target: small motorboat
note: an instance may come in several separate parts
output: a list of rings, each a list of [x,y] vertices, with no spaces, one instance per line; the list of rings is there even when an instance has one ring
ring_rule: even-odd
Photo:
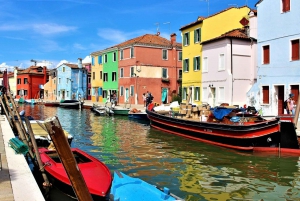
[[[149,119],[146,112],[144,111],[138,110],[135,108],[134,108],[128,112],[128,117],[133,119],[144,120],[148,120],[149,122]]]
[[[47,101],[43,104],[46,106],[52,107],[56,107],[60,106],[60,102],[54,101]]]
[[[75,100],[61,100],[60,103],[60,105],[58,106],[68,108],[73,108],[77,109],[82,108],[82,107],[84,103],[83,101]]]
[[[111,190],[110,200],[115,201],[126,201],[124,200],[133,201],[163,201],[184,200],[171,193],[169,189],[165,187],[165,188],[161,189],[154,185],[148,183],[138,178],[134,178],[127,175],[121,172],[115,171],[114,174]]]
[[[108,199],[111,186],[112,182],[112,177],[110,171],[106,165],[99,160],[90,155],[83,151],[77,148],[71,148],[72,152],[83,177],[85,181],[87,187],[94,201],[99,200],[103,200]],[[68,195],[75,198],[76,197],[74,192],[70,181],[63,165],[59,157],[58,153],[54,150],[49,150],[45,148],[39,148],[39,151],[43,165],[51,183],[56,187]]]

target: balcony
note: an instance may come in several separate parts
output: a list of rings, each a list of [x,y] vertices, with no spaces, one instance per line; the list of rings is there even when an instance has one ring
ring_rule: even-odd
[[[177,81],[177,83],[181,83],[182,82],[182,78],[178,78]]]
[[[162,82],[167,83],[171,82],[170,81],[170,79],[168,78],[162,78]]]

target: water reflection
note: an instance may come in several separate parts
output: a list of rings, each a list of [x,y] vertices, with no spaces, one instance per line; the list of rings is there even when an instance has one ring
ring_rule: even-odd
[[[131,176],[136,176],[156,185],[169,187],[173,193],[188,200],[300,200],[300,163],[298,157],[280,157],[272,155],[261,155],[236,151],[205,144],[151,129],[147,124],[129,120],[125,117],[114,117],[96,116],[89,110],[70,110],[63,108],[56,108],[40,106],[25,107],[26,114],[38,119],[43,119],[57,115],[63,127],[74,136],[73,147],[78,147],[98,158],[107,164],[111,171],[120,170]]]

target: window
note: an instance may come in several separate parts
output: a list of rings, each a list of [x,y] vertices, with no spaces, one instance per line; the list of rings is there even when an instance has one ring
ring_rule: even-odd
[[[117,80],[116,75],[117,77],[116,72],[112,72],[112,81],[116,81]]]
[[[134,86],[131,85],[130,88],[130,96],[134,96]]]
[[[178,54],[178,61],[182,61],[182,51],[179,51]]]
[[[162,68],[162,78],[168,78],[167,72],[167,68]]]
[[[123,96],[124,94],[124,87],[122,85],[120,88],[120,96]]]
[[[189,70],[189,59],[184,59],[183,66],[183,68],[184,72],[188,72]]]
[[[88,89],[88,94],[90,97],[91,93],[91,89]]]
[[[218,92],[219,90],[218,97],[218,101],[220,102],[224,102],[225,98],[225,91],[224,87],[219,87],[219,88]]]
[[[204,57],[203,60],[203,72],[208,72],[208,57]]]
[[[93,80],[95,80],[95,72],[93,72]]]
[[[100,80],[104,79],[102,77],[102,71],[100,71]]]
[[[194,43],[199,43],[201,40],[201,29],[200,28],[195,30],[194,31]]]
[[[263,101],[262,99],[263,104],[269,104],[269,86],[264,86],[262,87]]]
[[[134,77],[134,67],[130,67],[130,77]]]
[[[56,95],[56,90],[55,91],[54,89],[53,94]]]
[[[179,70],[178,73],[178,78],[181,79],[182,79],[182,70]]]
[[[28,91],[26,90],[24,90],[24,94],[22,95],[27,96],[28,95]]]
[[[21,84],[21,79],[19,77],[17,80],[17,84]]]
[[[65,72],[65,67],[62,67],[62,72]]]
[[[124,55],[123,50],[120,50],[120,60],[123,60],[124,59]]]
[[[99,55],[98,58],[98,64],[102,64],[102,55]]]
[[[130,50],[130,58],[133,58],[134,56],[134,47],[131,47]]]
[[[263,64],[269,64],[270,62],[270,49],[269,45],[265,45],[267,46],[263,46]]]
[[[108,73],[104,73],[103,75],[104,75],[103,81],[106,82],[108,81]]]
[[[290,11],[290,0],[282,0],[282,12],[286,12]]]
[[[292,61],[299,60],[299,39],[295,40],[292,40],[291,43],[291,59]]]
[[[200,70],[200,57],[198,56],[196,57],[194,57],[194,71],[196,71]]]
[[[225,58],[224,54],[220,54],[219,57],[219,70],[225,70]]]
[[[203,87],[202,94],[202,101],[207,101],[208,99],[208,95],[207,90],[208,92],[207,87]]]
[[[120,68],[120,78],[124,77],[123,73],[124,75],[124,69],[122,68]]]
[[[53,84],[57,83],[56,82],[55,78],[53,81]]]
[[[107,98],[107,90],[103,90],[103,95],[102,96],[103,98]]]
[[[167,60],[168,58],[168,53],[166,49],[163,49],[162,52],[162,58],[163,60]]]
[[[28,84],[28,78],[24,78],[24,84]]]
[[[65,96],[69,97],[69,91],[67,91],[67,95]]]
[[[107,54],[105,54],[104,57],[104,63],[107,63]]]
[[[185,32],[187,33],[184,33],[184,38],[183,43],[184,41],[184,46],[188,46],[189,44],[189,32]]]
[[[195,87],[194,99],[195,101],[199,101],[200,99],[200,87]]]
[[[182,99],[185,100],[187,99],[187,89],[188,88],[184,87],[182,92],[183,94],[182,95]]]
[[[113,62],[117,61],[116,60],[116,52],[113,52]]]
[[[91,60],[93,67],[94,65],[94,57],[92,57],[92,62]]]
[[[88,80],[88,84],[92,83],[91,82],[91,77],[89,75]]]
[[[61,84],[61,78],[59,78],[58,83],[59,84]]]

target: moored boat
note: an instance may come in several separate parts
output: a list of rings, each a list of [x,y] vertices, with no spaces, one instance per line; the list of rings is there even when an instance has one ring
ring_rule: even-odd
[[[72,152],[86,184],[89,191],[92,196],[93,200],[107,200],[109,195],[112,179],[111,173],[106,165],[97,159],[83,151],[77,148],[71,148]],[[39,152],[47,174],[52,184],[65,193],[71,197],[75,197],[75,195],[71,183],[65,170],[63,165],[60,160],[57,151],[51,151],[45,148],[40,148]]]
[[[240,109],[217,107],[213,110],[189,107],[184,108],[184,111],[178,111],[176,115],[172,112],[169,114],[160,114],[159,112],[155,112],[153,104],[150,104],[146,111],[150,120],[151,127],[173,134],[199,141],[229,148],[247,151],[261,151],[266,150],[300,152],[295,128],[292,122],[284,121],[286,122],[280,121],[280,118],[265,119],[258,115],[238,111]],[[221,112],[224,114],[220,116]]]
[[[110,108],[114,115],[128,115],[128,112],[131,110],[128,108]]]
[[[135,108],[131,109],[128,113],[128,117],[133,119],[144,120],[149,120],[149,119],[146,112],[144,111],[138,110]]]
[[[167,188],[160,189],[156,186],[148,183],[138,178],[134,178],[127,175],[121,172],[115,171],[114,174],[111,190],[111,196],[110,196],[112,201],[123,201],[127,200],[134,201],[142,201],[140,200],[147,201],[165,201],[182,200],[182,199],[171,193],[169,189]]]
[[[47,101],[43,104],[46,106],[52,107],[56,107],[60,106],[60,102],[54,101]]]
[[[61,100],[60,103],[59,107],[60,105],[60,107],[71,108],[77,109],[82,108],[82,107],[84,103],[83,101],[75,100]]]

